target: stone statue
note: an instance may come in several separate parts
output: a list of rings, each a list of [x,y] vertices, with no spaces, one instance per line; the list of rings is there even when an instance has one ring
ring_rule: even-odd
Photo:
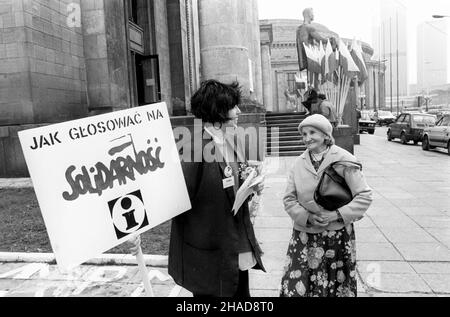
[[[296,112],[298,111],[298,101],[297,97],[295,93],[293,94],[288,90],[290,89],[286,89],[284,93],[287,103],[287,109]]]
[[[307,58],[306,53],[304,49],[303,43],[313,45],[315,45],[321,42],[326,46],[329,39],[331,44],[334,51],[337,47],[337,43],[339,43],[339,36],[322,25],[313,22],[314,18],[313,8],[308,8],[303,11],[303,15],[304,19],[303,24],[298,27],[296,37],[298,56],[300,71],[307,69]]]

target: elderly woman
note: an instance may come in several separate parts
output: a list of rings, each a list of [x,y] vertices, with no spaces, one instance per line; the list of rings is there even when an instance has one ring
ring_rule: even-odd
[[[334,167],[338,174],[344,177],[354,197],[350,203],[336,210],[326,210],[314,201],[314,192],[324,170],[331,164],[338,161],[358,162],[354,156],[345,150],[335,145],[332,135],[333,128],[330,122],[323,115],[312,115],[303,121],[299,126],[299,130],[307,147],[306,152],[297,159],[289,175],[287,187],[284,199],[284,206],[286,211],[292,219],[294,227],[292,238],[288,246],[287,261],[282,279],[280,297],[357,297],[355,232],[353,223],[363,218],[372,201],[372,193],[360,168],[353,164],[343,163]]]

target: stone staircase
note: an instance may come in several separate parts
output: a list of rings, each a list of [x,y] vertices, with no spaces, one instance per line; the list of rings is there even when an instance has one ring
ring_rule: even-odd
[[[307,149],[298,131],[298,127],[302,120],[306,118],[306,113],[270,113],[266,114],[267,134],[267,156],[282,157],[299,156]],[[278,133],[273,129],[278,128]]]

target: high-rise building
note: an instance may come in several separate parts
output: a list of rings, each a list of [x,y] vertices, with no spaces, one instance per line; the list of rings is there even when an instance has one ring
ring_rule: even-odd
[[[390,104],[391,96],[393,105],[396,106],[397,100],[397,94],[400,98],[408,95],[408,68],[407,35],[407,9],[400,1],[392,0],[380,0],[380,7],[379,18],[373,30],[373,44],[376,54],[386,67],[385,80],[386,78],[386,89],[387,103]]]
[[[418,92],[425,92],[433,88],[447,84],[448,47],[447,44],[447,20],[433,20],[435,21],[424,22],[418,26],[417,39],[417,76]]]

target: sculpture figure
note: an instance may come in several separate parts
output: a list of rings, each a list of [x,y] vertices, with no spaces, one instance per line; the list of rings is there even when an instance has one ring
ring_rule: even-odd
[[[296,37],[298,56],[300,71],[307,69],[307,58],[306,53],[304,47],[304,43],[308,45],[315,45],[321,42],[326,45],[329,39],[334,52],[335,51],[339,42],[339,36],[322,25],[313,22],[314,18],[313,8],[306,8],[303,12],[304,19],[303,24],[298,27]]]

